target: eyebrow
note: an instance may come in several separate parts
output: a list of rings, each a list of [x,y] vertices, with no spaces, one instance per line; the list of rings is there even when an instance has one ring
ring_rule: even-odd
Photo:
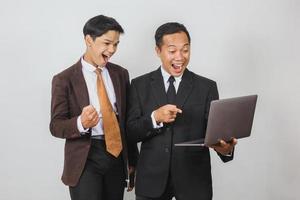
[[[113,42],[113,41],[108,39],[104,39],[104,40],[109,42]]]
[[[113,43],[113,41],[109,39],[104,39],[105,42],[108,42]],[[118,44],[120,41],[119,40],[115,43]]]
[[[190,44],[188,43],[185,44],[181,47],[190,46]],[[176,47],[176,45],[171,45],[173,44],[169,45],[167,46],[169,47]]]

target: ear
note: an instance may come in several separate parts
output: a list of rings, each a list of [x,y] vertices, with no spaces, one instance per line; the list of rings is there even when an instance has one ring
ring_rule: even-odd
[[[92,37],[90,35],[86,35],[85,38],[85,42],[87,47],[91,47],[91,46],[94,42]]]
[[[156,46],[155,49],[157,56],[160,57],[161,51],[160,47]]]

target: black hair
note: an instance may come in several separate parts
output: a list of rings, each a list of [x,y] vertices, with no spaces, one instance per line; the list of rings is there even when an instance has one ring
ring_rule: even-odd
[[[164,35],[172,34],[177,33],[183,32],[187,35],[189,43],[191,42],[191,39],[189,33],[184,25],[176,22],[169,22],[164,24],[159,27],[158,28],[155,33],[155,38],[156,46],[160,48],[162,44],[162,40]]]
[[[90,35],[95,41],[96,37],[99,37],[107,32],[111,30],[116,31],[120,33],[124,33],[124,31],[120,24],[113,18],[102,15],[99,15],[92,18],[87,21],[83,28],[83,32],[84,36],[89,35]]]

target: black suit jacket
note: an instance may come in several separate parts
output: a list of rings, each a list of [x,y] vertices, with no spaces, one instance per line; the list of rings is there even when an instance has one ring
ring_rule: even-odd
[[[62,181],[67,185],[74,186],[76,185],[85,166],[91,143],[91,139],[89,134],[82,136],[77,129],[77,119],[84,107],[90,104],[87,87],[83,76],[81,63],[80,59],[77,63],[60,73],[54,76],[52,82],[51,116],[50,129],[52,135],[56,137],[66,139],[65,148],[65,155],[64,168],[62,177]],[[125,129],[127,92],[129,88],[129,76],[127,70],[117,65],[108,62],[107,67],[114,87],[116,98],[116,105],[118,112],[118,119],[120,127],[123,146],[122,154],[124,162],[124,166],[127,167],[127,160],[131,166],[135,166],[137,160],[138,152],[136,144],[132,145],[127,143],[127,137]],[[128,169],[124,169],[126,174],[127,170]]]
[[[171,174],[175,189],[177,195],[186,200],[192,200],[196,199],[201,200],[212,199],[212,189],[211,170],[209,149],[206,147],[174,147],[174,144],[197,139],[204,138],[206,129],[210,102],[218,98],[217,84],[213,81],[195,74],[186,69],[182,77],[176,96],[176,104],[178,108],[182,109],[182,114],[178,114],[176,119],[172,126],[165,124],[163,128],[157,129],[153,129],[151,118],[151,113],[156,109],[168,103],[167,100],[163,79],[160,68],[157,70],[149,73],[132,80],[129,98],[129,105],[127,127],[129,131],[129,140],[133,142],[142,142],[141,145],[140,155],[137,167],[136,188],[136,194],[140,196],[155,197],[161,196],[166,186],[169,174]],[[232,157],[220,156],[224,162],[231,160]]]

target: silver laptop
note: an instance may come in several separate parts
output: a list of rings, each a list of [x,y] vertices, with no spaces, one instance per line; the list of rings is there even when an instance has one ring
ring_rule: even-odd
[[[202,139],[189,141],[175,144],[175,146],[209,146],[218,143],[220,139],[226,141],[230,141],[232,137],[237,138],[242,138],[250,136],[253,122],[256,105],[257,99],[257,95],[251,95],[249,96],[245,96],[226,99],[216,100],[212,101],[210,108],[206,133],[206,137]]]

